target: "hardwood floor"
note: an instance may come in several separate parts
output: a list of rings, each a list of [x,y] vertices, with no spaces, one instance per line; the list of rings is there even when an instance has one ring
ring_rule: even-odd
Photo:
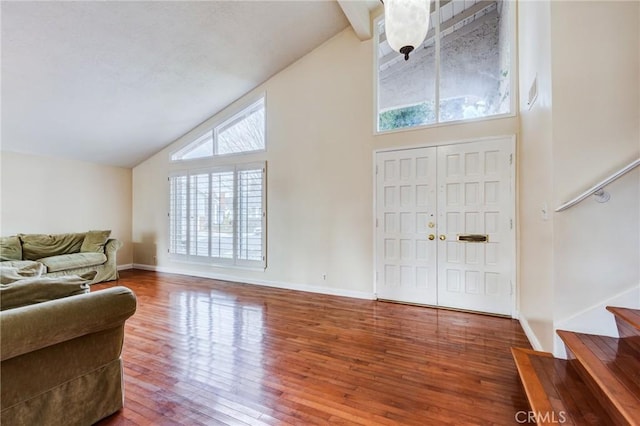
[[[509,347],[530,347],[518,321],[508,319],[397,304],[306,293],[176,275],[134,270],[122,272],[119,282],[93,286],[92,291],[121,284],[132,289],[138,297],[138,311],[127,323],[123,354],[125,369],[125,409],[97,424],[104,425],[326,424],[409,425],[516,424],[515,414],[528,409]]]

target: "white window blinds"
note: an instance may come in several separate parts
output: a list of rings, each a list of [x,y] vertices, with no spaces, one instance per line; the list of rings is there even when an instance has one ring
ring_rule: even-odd
[[[263,196],[263,182],[261,170],[240,170],[237,175],[238,179],[238,253],[238,259],[245,261],[257,261],[261,259],[262,255],[262,238],[263,230],[262,226],[263,212],[262,204]]]
[[[188,231],[187,233],[188,225],[187,216],[188,212],[187,205],[188,201],[187,176],[175,176],[170,179],[170,191],[171,197],[169,217],[170,215],[170,245],[169,252],[174,254],[187,255]]]
[[[175,172],[170,178],[170,236],[169,253],[174,257],[186,260],[225,265],[239,265],[263,268],[266,264],[264,231],[266,222],[265,201],[265,185],[266,163],[261,163],[245,165],[238,165],[206,171]]]

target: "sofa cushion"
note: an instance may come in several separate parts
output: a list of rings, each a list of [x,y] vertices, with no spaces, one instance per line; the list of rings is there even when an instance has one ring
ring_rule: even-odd
[[[47,258],[38,259],[38,261],[45,265],[48,273],[71,269],[101,265],[107,261],[106,255],[102,253],[88,252],[86,253],[77,253],[46,257]]]
[[[79,252],[85,237],[85,233],[69,233],[67,234],[48,235],[42,234],[20,234],[19,236],[22,243],[23,259],[28,260],[37,260],[46,257]]]
[[[0,262],[0,284],[8,284],[15,281],[27,278],[39,277],[46,272],[46,268],[42,263],[34,261],[7,261],[3,262]]]
[[[102,231],[88,231],[85,236],[84,240],[81,246],[80,252],[95,252],[104,253],[104,247],[111,233],[111,230],[104,230]]]
[[[8,237],[0,237],[0,260],[3,261],[18,260],[22,260],[22,245],[20,239],[16,236],[10,236]]]
[[[92,271],[81,275],[72,275],[61,277],[38,277],[21,279],[10,284],[0,284],[0,310],[11,309],[61,298],[78,294],[89,293],[89,283],[98,272]]]

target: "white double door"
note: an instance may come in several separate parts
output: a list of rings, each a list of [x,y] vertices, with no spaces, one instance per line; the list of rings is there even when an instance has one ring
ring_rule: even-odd
[[[508,137],[497,139],[435,147],[380,152],[376,154],[376,292],[379,299],[446,307],[512,316],[514,304],[513,287],[515,264],[515,247],[514,140]]]

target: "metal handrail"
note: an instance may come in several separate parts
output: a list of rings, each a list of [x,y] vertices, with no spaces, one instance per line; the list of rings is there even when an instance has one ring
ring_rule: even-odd
[[[578,196],[555,209],[556,212],[560,212],[569,208],[579,203],[591,195],[599,195],[598,193],[606,186],[640,165],[640,158],[639,158],[596,184],[585,191]]]

